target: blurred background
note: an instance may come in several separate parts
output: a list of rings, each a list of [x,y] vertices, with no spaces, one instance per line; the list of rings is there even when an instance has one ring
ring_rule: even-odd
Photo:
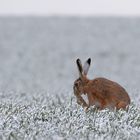
[[[75,79],[78,78],[78,73],[75,60],[80,57],[83,63],[87,58],[92,57],[92,63],[89,72],[89,78],[92,79],[96,77],[105,77],[119,83],[124,86],[133,100],[139,103],[140,99],[139,93],[140,89],[139,85],[140,79],[140,17],[140,7],[139,9],[140,1],[138,0],[108,0],[104,1],[98,0],[44,0],[23,0],[25,1],[17,0],[0,0],[0,92],[7,93],[12,91],[20,93],[24,93],[25,92],[31,94],[50,91],[49,93],[58,94],[65,94],[68,92],[72,95],[72,86]]]

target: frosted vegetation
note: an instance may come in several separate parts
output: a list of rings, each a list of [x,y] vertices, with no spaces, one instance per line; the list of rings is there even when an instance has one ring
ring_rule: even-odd
[[[121,111],[123,110],[113,112],[108,110],[98,111],[92,106],[89,111],[85,113],[81,107],[76,104],[75,98],[62,96],[61,98],[58,96],[54,97],[48,96],[44,94],[37,96],[31,98],[29,103],[26,98],[26,93],[21,95],[17,95],[14,99],[7,100],[7,97],[3,97],[4,101],[0,103],[0,139],[47,139],[92,139],[134,139],[138,139],[140,136],[140,110],[132,103],[127,111]],[[8,95],[11,96],[13,97],[13,95]],[[3,96],[5,95],[0,95]]]
[[[139,84],[140,74],[140,61],[139,49],[140,44],[139,40],[140,32],[140,20],[135,18],[131,19],[95,18],[69,18],[71,19],[63,18],[1,18],[0,19],[0,139],[4,140],[8,139],[12,140],[27,139],[25,140],[38,139],[42,140],[49,139],[56,140],[67,139],[71,140],[75,139],[88,140],[98,139],[100,140],[104,139],[108,140],[133,139],[140,139],[140,111],[139,107],[140,97],[140,89]],[[91,79],[100,76],[116,81],[122,85],[128,92],[132,101],[132,102],[127,111],[120,110],[118,111],[111,111],[107,110],[97,111],[94,107],[90,108],[88,112],[85,113],[81,107],[76,102],[72,89],[73,82],[77,78],[78,74],[75,63],[76,58],[79,57],[83,60],[90,56],[92,59],[92,64],[88,75]]]

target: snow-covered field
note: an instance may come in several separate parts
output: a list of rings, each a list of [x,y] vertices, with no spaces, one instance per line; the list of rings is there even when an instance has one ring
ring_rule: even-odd
[[[140,139],[140,88],[139,84],[140,80],[140,19],[136,18],[60,18],[56,17],[44,18],[12,18],[1,17],[0,20],[0,139],[29,139],[27,140],[36,139],[80,139],[84,140],[89,139]],[[92,64],[88,74],[90,79],[101,76],[115,81],[121,84],[128,92],[131,98],[132,102],[127,112],[121,110],[116,112],[112,112],[108,110],[98,111],[91,108],[86,114],[81,107],[77,105],[76,100],[73,94],[72,85],[78,74],[75,63],[77,57],[81,58],[83,61],[89,57],[92,57]]]

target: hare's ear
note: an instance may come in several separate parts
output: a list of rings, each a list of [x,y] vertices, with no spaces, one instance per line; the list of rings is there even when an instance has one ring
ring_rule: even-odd
[[[83,67],[84,76],[85,75],[87,75],[91,62],[91,58],[88,58]]]
[[[82,78],[82,72],[83,72],[81,60],[78,58],[76,61],[76,62],[78,69],[80,78],[81,76]]]

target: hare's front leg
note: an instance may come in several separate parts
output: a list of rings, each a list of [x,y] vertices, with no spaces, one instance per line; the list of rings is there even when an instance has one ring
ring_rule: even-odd
[[[78,97],[77,95],[77,103],[83,107],[84,108],[88,108],[89,106],[81,96],[80,94]]]
[[[81,95],[77,96],[76,95],[77,101],[77,103],[83,107],[85,111],[87,111],[89,107],[89,106],[81,96]]]
[[[90,107],[89,106],[82,97],[80,93],[76,90],[74,90],[74,95],[75,95],[77,99],[77,103],[80,105],[86,110]]]

